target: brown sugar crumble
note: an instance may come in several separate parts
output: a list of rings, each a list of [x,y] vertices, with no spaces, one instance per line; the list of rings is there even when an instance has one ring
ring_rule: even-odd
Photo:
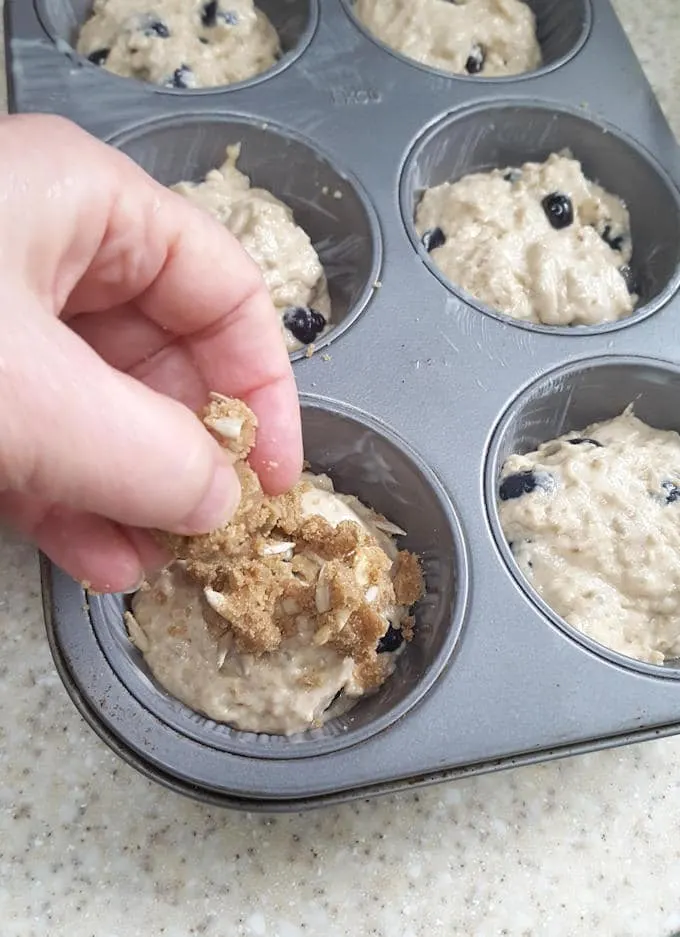
[[[236,651],[257,656],[275,651],[287,637],[299,633],[302,620],[314,646],[327,646],[354,660],[356,683],[366,691],[379,686],[390,673],[377,653],[378,642],[385,635],[396,607],[403,606],[400,621],[402,635],[408,642],[413,636],[413,621],[407,610],[423,596],[424,583],[420,562],[414,554],[394,549],[392,559],[368,526],[344,519],[335,526],[323,517],[302,508],[305,494],[319,489],[304,477],[286,494],[271,497],[263,492],[259,479],[246,460],[254,444],[257,427],[256,416],[241,402],[213,394],[200,419],[223,447],[233,455],[243,495],[234,517],[226,526],[209,534],[193,536],[161,535],[188,574],[204,591],[204,618],[216,638],[228,634]],[[333,492],[331,481],[321,476],[319,488]],[[381,515],[371,514],[375,520],[393,528]],[[314,683],[313,672],[303,678]]]

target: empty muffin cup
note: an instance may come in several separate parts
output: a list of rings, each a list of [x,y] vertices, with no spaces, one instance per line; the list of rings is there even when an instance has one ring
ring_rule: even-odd
[[[338,492],[353,494],[407,532],[399,541],[399,548],[410,550],[420,557],[426,582],[425,596],[415,605],[415,634],[397,658],[395,671],[375,693],[361,698],[347,711],[319,727],[289,737],[238,731],[202,716],[169,695],[152,676],[141,654],[129,639],[123,617],[125,602],[122,596],[92,595],[89,600],[91,622],[100,646],[121,682],[146,710],[178,732],[212,748],[252,757],[281,758],[313,756],[351,746],[386,728],[415,705],[437,680],[452,654],[463,624],[468,590],[468,565],[462,532],[451,503],[435,475],[406,443],[364,412],[321,398],[308,397],[302,400],[304,450],[313,471],[330,474]]]
[[[522,572],[509,546],[501,524],[498,504],[500,479],[504,464],[511,455],[532,452],[543,443],[551,441],[571,431],[581,432],[590,425],[618,417],[632,403],[636,417],[655,429],[680,431],[680,367],[673,363],[639,357],[607,356],[572,363],[549,372],[523,390],[503,414],[493,434],[487,458],[485,477],[485,498],[491,529],[504,561],[518,584],[549,620],[595,652],[634,669],[680,678],[680,661],[673,659],[659,665],[644,662],[610,649],[569,624],[547,604]],[[591,442],[578,436],[580,443]],[[674,465],[668,467],[677,471],[680,467]]]
[[[337,167],[333,161],[304,138],[282,128],[244,118],[213,116],[187,116],[161,120],[134,128],[108,141],[128,155],[161,183],[169,186],[182,180],[200,182],[208,171],[224,164],[227,146],[242,144],[237,167],[251,179],[252,186],[267,189],[292,209],[295,221],[310,237],[326,274],[331,305],[330,329],[314,341],[314,350],[321,349],[347,329],[367,305],[379,276],[382,253],[379,224],[370,200],[357,180]],[[303,357],[307,351],[303,348],[292,353],[293,360]]]
[[[525,77],[532,77],[554,70],[572,58],[583,46],[591,30],[592,16],[590,0],[527,0],[527,4],[533,12],[536,19],[536,35],[541,51],[541,63],[539,67],[530,71],[504,76],[486,78],[481,74],[458,74],[445,70],[431,67],[392,48],[377,37],[358,19],[354,10],[355,0],[341,0],[348,14],[364,34],[383,49],[403,62],[442,77],[478,81],[516,81]]]
[[[278,34],[281,51],[280,56],[274,65],[250,78],[227,85],[178,90],[150,84],[153,89],[174,93],[196,93],[239,88],[253,84],[263,79],[277,74],[297,58],[309,44],[316,30],[319,15],[318,0],[256,0],[255,6],[266,15]],[[37,12],[44,28],[54,41],[71,56],[76,56],[86,63],[87,59],[75,52],[81,28],[92,14],[93,0],[35,0]],[[103,74],[120,81],[122,77],[102,69]],[[128,81],[137,79],[123,78]]]
[[[575,111],[528,104],[505,103],[477,106],[448,116],[429,129],[416,143],[407,158],[400,184],[401,209],[405,225],[414,247],[435,276],[453,292],[480,311],[518,327],[567,335],[601,332],[625,327],[647,316],[663,305],[677,289],[680,276],[680,198],[676,186],[654,158],[632,139],[616,129]],[[421,243],[413,221],[423,191],[446,182],[454,182],[471,173],[481,173],[503,167],[519,167],[526,162],[543,162],[551,155],[568,149],[581,164],[585,176],[622,200],[629,211],[633,252],[630,268],[639,300],[631,316],[593,326],[551,326],[515,319],[487,306],[455,284],[440,271]]]

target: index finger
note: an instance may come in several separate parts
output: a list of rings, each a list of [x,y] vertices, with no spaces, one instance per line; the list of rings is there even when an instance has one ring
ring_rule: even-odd
[[[234,237],[212,217],[177,194],[157,183],[125,156],[93,141],[104,150],[114,169],[110,183],[114,188],[104,237],[69,299],[67,312],[95,311],[133,304],[140,312],[173,336],[183,337],[204,384],[213,391],[243,399],[257,413],[260,429],[252,461],[266,488],[273,492],[287,489],[299,475],[302,459],[299,404],[292,370],[277,315],[257,267]]]

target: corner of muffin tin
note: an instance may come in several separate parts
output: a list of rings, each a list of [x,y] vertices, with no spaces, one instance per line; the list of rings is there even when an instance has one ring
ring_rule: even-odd
[[[531,0],[548,53],[540,70],[507,79],[464,78],[433,71],[386,50],[356,23],[349,0],[308,0],[309,16],[295,47],[268,73],[227,88],[167,92],[104,73],[83,61],[35,8],[66,8],[66,0],[5,0],[7,64],[11,110],[60,112],[124,151],[164,183],[196,177],[221,161],[223,147],[243,136],[243,168],[295,208],[327,264],[334,257],[336,295],[342,295],[342,318],[309,356],[293,356],[311,462],[409,530],[405,546],[424,552],[430,594],[417,613],[421,631],[384,688],[332,724],[287,740],[236,732],[195,715],[162,691],[135,657],[121,622],[121,597],[89,597],[62,572],[43,560],[43,592],[50,644],[63,681],[83,715],[108,744],[143,772],[175,789],[212,802],[255,809],[294,809],[680,731],[679,669],[634,663],[582,637],[548,610],[515,568],[499,529],[493,498],[504,444],[533,388],[593,369],[622,368],[611,395],[590,395],[586,420],[607,418],[644,371],[677,404],[680,334],[678,275],[680,153],[607,0]],[[605,326],[569,330],[521,326],[475,302],[432,270],[415,234],[410,213],[419,187],[444,175],[543,157],[555,141],[570,147],[589,172],[613,192],[626,193],[643,244],[638,263],[651,282],[644,304],[631,318]],[[544,419],[531,425],[532,443],[558,424]],[[647,416],[678,428],[667,404]]]

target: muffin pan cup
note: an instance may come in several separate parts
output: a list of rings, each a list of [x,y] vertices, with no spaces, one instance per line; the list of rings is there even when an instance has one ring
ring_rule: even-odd
[[[169,185],[181,179],[200,183],[209,170],[224,163],[227,147],[241,144],[237,167],[250,178],[252,188],[265,187],[293,210],[295,219],[311,238],[325,271],[333,313],[333,327],[314,342],[315,351],[319,351],[345,330],[364,309],[373,292],[380,273],[382,250],[378,219],[367,195],[361,186],[310,141],[271,122],[265,124],[243,117],[188,113],[131,128],[108,141],[129,156],[162,183]],[[290,354],[293,361],[303,357],[306,351],[304,347]]]
[[[302,397],[304,447],[313,472],[332,472],[337,491],[356,493],[362,501],[385,513],[408,534],[399,544],[421,556],[428,596],[419,604],[418,629],[411,644],[397,657],[395,672],[378,693],[366,696],[344,714],[315,729],[288,737],[238,731],[199,715],[166,693],[151,675],[141,655],[129,641],[123,619],[124,600],[119,595],[88,596],[90,620],[101,649],[119,678],[144,708],[182,735],[223,752],[257,759],[306,758],[350,747],[381,731],[406,714],[424,696],[446,666],[460,634],[465,615],[469,568],[461,528],[444,488],[418,455],[384,426],[362,412],[320,397]]]
[[[545,67],[530,75],[494,80],[459,78],[409,63],[364,34],[344,0],[288,4],[297,20],[284,59],[270,72],[232,88],[172,92],[109,75],[74,54],[68,29],[54,30],[77,4],[5,0],[5,18],[11,110],[61,113],[128,153],[164,183],[197,177],[221,161],[221,147],[243,138],[243,168],[295,208],[326,262],[332,289],[343,299],[339,324],[320,353],[293,361],[303,404],[307,454],[314,466],[334,474],[340,489],[356,493],[408,530],[407,546],[424,552],[429,594],[417,613],[420,630],[386,686],[335,723],[286,741],[215,727],[163,695],[125,641],[119,597],[87,597],[80,586],[44,559],[42,569],[48,636],[60,675],[79,709],[103,739],[132,764],[169,787],[211,802],[251,809],[292,810],[565,755],[680,731],[680,670],[631,662],[578,635],[546,609],[518,572],[501,536],[493,498],[502,459],[513,446],[525,449],[579,424],[608,417],[637,397],[640,416],[664,428],[680,428],[680,301],[678,297],[680,152],[608,2],[533,2],[545,48]],[[633,317],[604,327],[574,330],[527,328],[489,311],[433,271],[414,234],[412,215],[421,187],[477,169],[536,159],[567,145],[588,173],[630,202],[634,243],[633,266],[642,283],[642,304]]]

